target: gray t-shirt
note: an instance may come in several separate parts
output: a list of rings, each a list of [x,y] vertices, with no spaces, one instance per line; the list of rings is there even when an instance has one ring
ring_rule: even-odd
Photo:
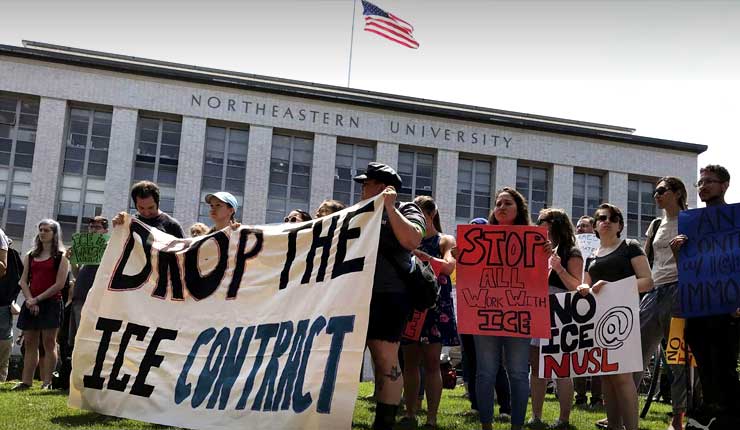
[[[401,246],[392,229],[387,215],[384,210],[382,222],[373,287],[373,293],[402,293],[406,291],[406,287],[394,265],[388,260],[392,259],[401,270],[411,270],[411,253]],[[421,228],[422,233],[426,228],[425,218],[420,209],[414,202],[399,204],[398,209],[402,216]]]
[[[653,259],[652,275],[655,285],[662,285],[677,282],[678,278],[676,261],[670,246],[670,241],[678,235],[678,227],[677,218],[671,218],[663,217],[656,233],[652,244],[654,260]]]
[[[638,241],[631,239],[626,239],[613,251],[606,255],[589,259],[587,266],[593,283],[602,280],[613,282],[636,275],[631,263],[632,258],[645,254]]]

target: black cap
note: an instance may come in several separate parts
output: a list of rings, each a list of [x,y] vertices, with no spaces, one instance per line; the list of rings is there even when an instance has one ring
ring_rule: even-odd
[[[399,191],[402,184],[402,179],[393,168],[385,164],[376,162],[370,162],[365,173],[359,175],[354,177],[354,181],[362,183],[367,179],[373,179],[385,184],[395,187]]]

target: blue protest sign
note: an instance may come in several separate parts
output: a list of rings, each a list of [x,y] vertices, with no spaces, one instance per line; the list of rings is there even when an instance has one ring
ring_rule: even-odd
[[[689,239],[681,248],[678,261],[680,308],[680,316],[687,317],[733,313],[740,305],[740,204],[734,204],[694,209],[680,212],[678,222],[679,233],[686,235]]]

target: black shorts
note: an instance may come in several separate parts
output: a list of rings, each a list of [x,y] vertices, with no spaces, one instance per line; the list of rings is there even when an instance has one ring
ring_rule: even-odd
[[[53,299],[47,299],[38,303],[39,307],[39,311],[38,315],[32,315],[24,302],[18,320],[17,327],[22,330],[38,330],[60,328],[62,320],[62,304],[61,300]]]
[[[380,340],[392,342],[399,342],[406,325],[409,320],[412,313],[412,307],[406,293],[377,293],[373,292],[370,307],[367,340]]]

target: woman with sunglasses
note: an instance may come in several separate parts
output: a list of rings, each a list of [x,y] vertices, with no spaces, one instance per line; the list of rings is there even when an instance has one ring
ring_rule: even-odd
[[[550,270],[548,279],[549,293],[553,294],[576,290],[581,283],[581,276],[583,268],[583,259],[579,250],[576,245],[575,237],[570,218],[562,209],[541,209],[536,225],[546,226],[548,231],[548,237],[553,247],[553,251],[549,259]],[[539,339],[533,339],[530,351],[530,362],[532,366],[531,385],[532,409],[532,417],[527,423],[527,427],[535,429],[544,429],[549,427],[541,419],[546,390],[546,380],[538,377],[539,373]],[[557,390],[560,409],[559,419],[548,428],[559,430],[568,429],[574,390],[572,378],[556,379]]]
[[[589,260],[586,282],[592,286],[584,285],[578,287],[579,292],[584,295],[590,292],[597,295],[602,288],[610,283],[633,276],[637,277],[637,286],[640,293],[649,291],[654,287],[649,262],[638,241],[620,238],[624,227],[624,219],[620,208],[608,203],[603,203],[597,209],[594,216],[596,223],[595,233],[600,238],[600,244],[595,257]],[[638,396],[633,374],[602,375],[603,390],[606,398],[607,429],[621,429],[623,425],[628,430],[638,430]]]
[[[284,223],[298,223],[308,221],[312,219],[311,215],[307,212],[303,210],[299,209],[293,209],[284,219]]]
[[[492,430],[494,398],[494,392],[499,366],[505,366],[510,382],[512,411],[511,424],[511,430],[519,430],[523,427],[529,395],[529,369],[528,360],[530,339],[514,337],[474,335],[477,368],[476,377],[476,395],[481,426],[483,430]],[[513,188],[505,187],[496,192],[495,206],[489,218],[489,223],[496,225],[530,225],[530,219],[528,206],[523,196]],[[501,359],[502,355],[503,349],[503,364]]]
[[[652,277],[656,287],[646,294],[640,302],[640,315],[643,367],[647,367],[651,356],[663,338],[668,339],[669,335],[671,318],[677,304],[678,274],[675,255],[671,247],[671,242],[678,234],[678,213],[687,209],[687,191],[682,181],[675,177],[663,177],[657,183],[653,196],[658,207],[664,211],[664,216],[656,219],[651,223],[646,234],[645,252],[652,267]],[[670,365],[673,376],[671,383],[671,401],[673,409],[672,430],[683,430],[682,422],[686,407],[686,375],[684,365]],[[635,372],[635,383],[639,387],[642,377],[642,372]]]

